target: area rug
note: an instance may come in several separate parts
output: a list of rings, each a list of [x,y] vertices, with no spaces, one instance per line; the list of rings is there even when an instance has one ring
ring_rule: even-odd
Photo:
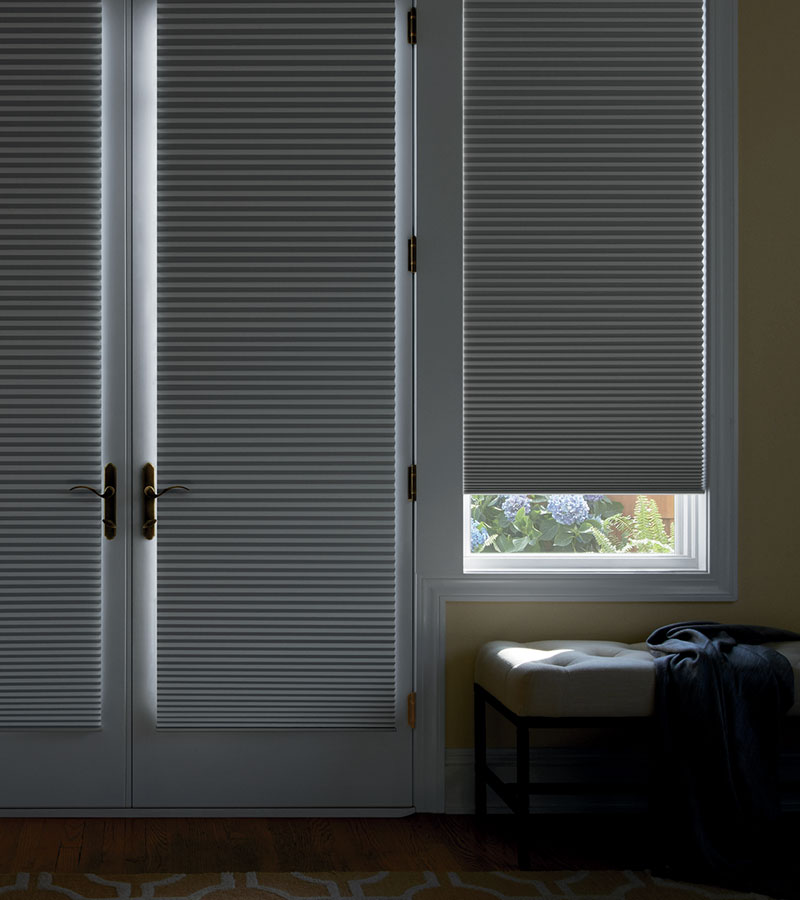
[[[710,900],[740,900],[765,896],[665,880],[643,871],[427,872],[356,872],[165,874],[112,875],[36,873],[0,874],[0,894],[3,900],[56,900],[55,895],[77,900],[271,900],[409,900],[479,900],[486,897],[495,900],[690,900],[695,897]]]

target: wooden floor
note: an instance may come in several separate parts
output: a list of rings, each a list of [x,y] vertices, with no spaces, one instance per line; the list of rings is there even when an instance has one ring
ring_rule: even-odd
[[[0,872],[31,871],[113,873],[247,871],[482,870],[515,868],[516,860],[509,816],[491,816],[484,827],[469,816],[417,815],[399,819],[285,819],[161,818],[155,819],[48,818],[0,819]],[[533,867],[543,869],[606,868],[646,868],[646,836],[639,817],[571,816],[543,817],[537,821]]]

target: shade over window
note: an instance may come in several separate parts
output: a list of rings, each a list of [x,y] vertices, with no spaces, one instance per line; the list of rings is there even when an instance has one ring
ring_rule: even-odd
[[[464,91],[464,491],[474,493],[521,490],[688,493],[704,490],[704,5],[702,0],[516,0],[465,0]]]

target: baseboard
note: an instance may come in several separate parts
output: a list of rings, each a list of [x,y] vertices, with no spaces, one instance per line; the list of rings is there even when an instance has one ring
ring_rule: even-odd
[[[33,817],[54,818],[78,817],[83,818],[187,818],[241,817],[246,818],[374,818],[398,818],[412,815],[416,810],[412,807],[389,807],[377,808],[371,807],[321,808],[238,808],[158,808],[144,807],[106,808],[89,807],[85,808],[0,808],[0,819]]]
[[[623,782],[638,790],[636,795],[628,794],[546,796],[531,799],[531,811],[541,813],[608,813],[643,812],[646,808],[646,762],[638,755],[606,750],[593,750],[570,748],[540,748],[531,751],[531,771],[542,782]],[[474,814],[474,754],[472,749],[447,749],[445,763],[445,811],[450,814]],[[515,752],[509,749],[488,750],[487,760],[491,768],[506,781],[513,782],[515,777]],[[783,756],[782,775],[793,782],[800,782],[800,752]],[[781,806],[783,812],[800,813],[800,791],[794,788],[783,793]],[[509,814],[509,808],[489,789],[488,811],[492,814]]]
[[[573,782],[580,783],[621,781],[641,789],[641,797],[628,794],[545,796],[531,799],[531,811],[542,813],[595,812],[609,813],[643,811],[646,807],[644,788],[646,781],[646,770],[641,759],[628,754],[569,748],[540,748],[530,751],[531,769],[537,779],[544,782]],[[474,754],[472,749],[448,749],[446,753],[445,812],[453,814],[474,814]],[[515,751],[508,749],[488,750],[487,759],[490,766],[503,780],[513,782],[515,777]],[[510,813],[508,808],[490,789],[488,807],[490,813]]]

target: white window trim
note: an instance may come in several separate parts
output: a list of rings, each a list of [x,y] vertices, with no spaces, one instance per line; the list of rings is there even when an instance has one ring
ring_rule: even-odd
[[[444,578],[460,599],[541,600],[734,601],[737,594],[737,136],[737,98],[736,5],[724,0],[708,0],[707,131],[708,152],[707,195],[707,444],[709,480],[707,495],[708,554],[702,570],[623,572],[464,573],[462,462],[462,131],[462,0],[418,0],[417,100],[418,104],[417,303],[417,501],[416,505],[417,575],[420,583]]]

